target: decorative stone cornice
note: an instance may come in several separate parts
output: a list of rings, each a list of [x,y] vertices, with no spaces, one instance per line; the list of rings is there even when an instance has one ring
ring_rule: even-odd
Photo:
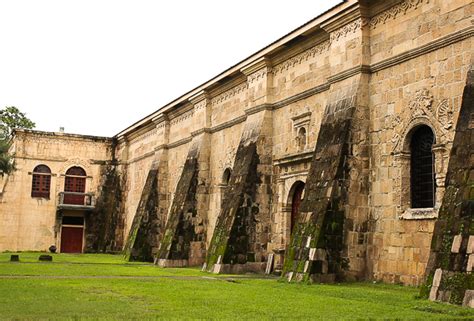
[[[364,11],[364,14],[366,9],[362,8],[358,3],[353,5],[342,13],[339,14],[332,17],[323,23],[321,24],[321,28],[329,33],[333,33],[333,32],[343,28],[348,25],[352,23],[356,20],[361,18]]]
[[[244,91],[248,88],[248,83],[244,82],[218,95],[210,100],[212,101],[212,105],[216,105],[225,101]]]
[[[272,69],[272,64],[270,60],[266,57],[262,57],[251,64],[247,66],[246,66],[240,70],[243,74],[247,76],[247,82],[250,84],[261,79],[264,79],[267,74],[271,73]]]
[[[156,134],[157,133],[157,129],[156,127],[154,128],[149,130],[143,133],[132,138],[130,138],[129,142],[130,144],[134,144],[142,141]]]
[[[262,57],[248,65],[240,69],[241,72],[247,76],[248,76],[256,72],[266,68],[271,67],[271,62],[269,58],[265,57]]]
[[[408,10],[412,9],[416,9],[425,3],[429,3],[430,0],[405,0],[400,3],[381,13],[371,18],[369,25],[371,29],[375,29],[379,24],[385,24],[387,20],[392,19],[392,20],[403,14],[406,14]]]
[[[330,36],[330,40],[331,42],[335,42],[342,38],[346,37],[349,33],[354,33],[359,30],[361,29],[369,23],[369,20],[365,18],[359,18],[355,20],[332,32],[331,32]]]
[[[194,115],[194,110],[192,109],[190,110],[189,110],[172,119],[171,120],[171,125],[174,125],[190,118]]]
[[[267,74],[271,73],[272,70],[271,67],[265,67],[253,73],[248,76],[248,83],[251,84],[254,82],[264,78]]]
[[[330,45],[330,41],[326,40],[314,46],[295,56],[273,67],[272,70],[273,74],[277,74],[290,68],[300,64],[305,61],[316,56],[317,55],[329,50]]]
[[[208,92],[204,90],[202,91],[201,91],[196,94],[188,99],[189,102],[193,105],[194,105],[195,109],[200,109],[206,105],[209,101],[210,100],[210,96]]]

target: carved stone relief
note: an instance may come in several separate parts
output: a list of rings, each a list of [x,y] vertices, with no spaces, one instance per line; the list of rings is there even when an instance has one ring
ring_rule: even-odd
[[[400,169],[399,175],[400,179],[395,181],[395,188],[397,197],[400,201],[398,208],[399,217],[403,219],[423,219],[436,218],[439,205],[444,194],[444,184],[447,161],[448,161],[448,152],[446,145],[452,141],[453,134],[449,129],[453,127],[453,113],[448,99],[443,99],[437,103],[432,93],[427,88],[423,88],[415,92],[415,93],[404,110],[401,114],[392,116],[387,128],[393,131],[392,141],[394,145],[392,153],[395,157],[394,162],[395,167]],[[409,205],[410,201],[410,153],[407,142],[407,138],[411,130],[420,125],[429,125],[433,130],[436,138],[436,142],[433,146],[433,152],[435,160],[434,166],[435,170],[437,191],[436,193],[435,208],[431,209],[411,209]]]
[[[406,14],[409,9],[417,9],[421,5],[425,3],[429,3],[429,0],[406,0],[402,2],[379,14],[371,18],[369,25],[371,29],[375,29],[379,24],[385,24],[387,20],[392,19],[392,20],[396,18],[402,14]]]

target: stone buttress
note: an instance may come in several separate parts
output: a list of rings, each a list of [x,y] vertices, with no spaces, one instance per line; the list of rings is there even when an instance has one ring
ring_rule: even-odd
[[[444,301],[474,307],[474,277],[472,273],[474,265],[474,89],[474,71],[471,66],[464,91],[462,104],[458,119],[446,177],[446,188],[438,218],[436,222],[431,245],[431,252],[426,272],[427,284],[423,289],[421,293],[428,297],[432,300]]]
[[[346,268],[347,263],[342,256],[345,213],[348,189],[347,182],[348,169],[346,161],[349,154],[349,143],[351,123],[354,114],[357,90],[357,82],[347,88],[334,91],[330,94],[330,99],[326,107],[311,164],[305,189],[305,194],[300,208],[298,221],[293,231],[289,247],[286,254],[283,272],[283,276],[289,281],[304,281],[311,280],[321,282],[334,280],[336,275]]]
[[[200,162],[204,156],[207,160],[209,153],[209,134],[203,133],[193,138],[181,175],[177,185],[174,198],[169,213],[166,225],[160,245],[156,263],[162,267],[176,267],[201,265],[204,261],[205,253],[206,231],[206,216],[204,211],[199,211],[198,186],[200,179],[200,169],[206,161]]]
[[[147,176],[138,207],[132,223],[125,249],[125,256],[127,260],[147,261],[152,262],[157,251],[160,234],[162,230],[164,219],[160,209],[164,204],[159,205],[166,198],[163,184],[163,173],[166,172],[167,152],[166,148],[156,152],[154,158],[153,162]]]
[[[246,120],[236,154],[229,182],[223,197],[220,210],[210,245],[204,269],[217,273],[263,272],[268,256],[268,246],[271,241],[272,155],[272,143],[273,125],[271,107],[272,76],[270,63],[267,59],[263,58],[245,67],[240,71],[247,76],[248,98],[246,109]]]
[[[236,154],[234,164],[227,189],[225,191],[215,229],[210,245],[206,263],[206,269],[218,273],[237,273],[247,271],[261,272],[265,264],[270,230],[269,221],[270,190],[271,158],[266,150],[266,141],[268,137],[268,132],[271,128],[271,111],[263,111],[248,116]]]
[[[114,159],[111,164],[106,164],[101,166],[102,177],[103,181],[100,193],[93,211],[86,213],[85,221],[87,227],[86,234],[86,252],[104,253],[117,252],[121,251],[123,247],[124,209],[123,185],[124,177],[124,171],[120,171]]]

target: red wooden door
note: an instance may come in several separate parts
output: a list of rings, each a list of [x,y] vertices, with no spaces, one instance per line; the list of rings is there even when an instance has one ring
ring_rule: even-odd
[[[83,227],[64,227],[63,225],[61,235],[61,253],[82,253],[83,231]]]
[[[291,231],[293,231],[293,229],[297,223],[299,214],[299,207],[301,203],[303,191],[304,189],[304,184],[302,183],[298,185],[297,185],[294,192],[292,200],[291,224]]]
[[[65,186],[64,191],[66,192],[64,195],[64,204],[85,205],[85,197],[86,173],[82,168],[78,167],[71,167],[66,173],[65,182]],[[78,192],[80,194],[74,194]]]

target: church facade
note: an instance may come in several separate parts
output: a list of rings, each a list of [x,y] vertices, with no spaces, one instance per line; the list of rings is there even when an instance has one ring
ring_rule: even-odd
[[[201,266],[208,271],[237,273],[249,271],[262,272],[266,269],[281,271],[289,281],[311,280],[321,282],[342,278],[381,280],[386,282],[420,285],[429,269],[437,266],[432,243],[435,226],[440,219],[447,187],[457,183],[446,179],[452,156],[464,147],[472,149],[460,163],[469,187],[474,182],[472,139],[459,140],[464,145],[455,146],[457,134],[474,127],[467,94],[473,59],[473,3],[469,0],[404,0],[364,1],[348,0],[286,35],[263,49],[110,138],[24,130],[17,130],[12,145],[17,170],[0,180],[0,251],[45,250],[53,244],[62,252],[106,252],[123,251],[129,259],[153,261],[162,267]],[[469,204],[463,215],[469,227],[456,227],[462,239],[447,238],[451,250],[453,241],[460,242],[456,252],[464,255],[455,269],[470,272],[474,263],[474,240],[470,226],[474,210],[472,188],[460,201]]]

